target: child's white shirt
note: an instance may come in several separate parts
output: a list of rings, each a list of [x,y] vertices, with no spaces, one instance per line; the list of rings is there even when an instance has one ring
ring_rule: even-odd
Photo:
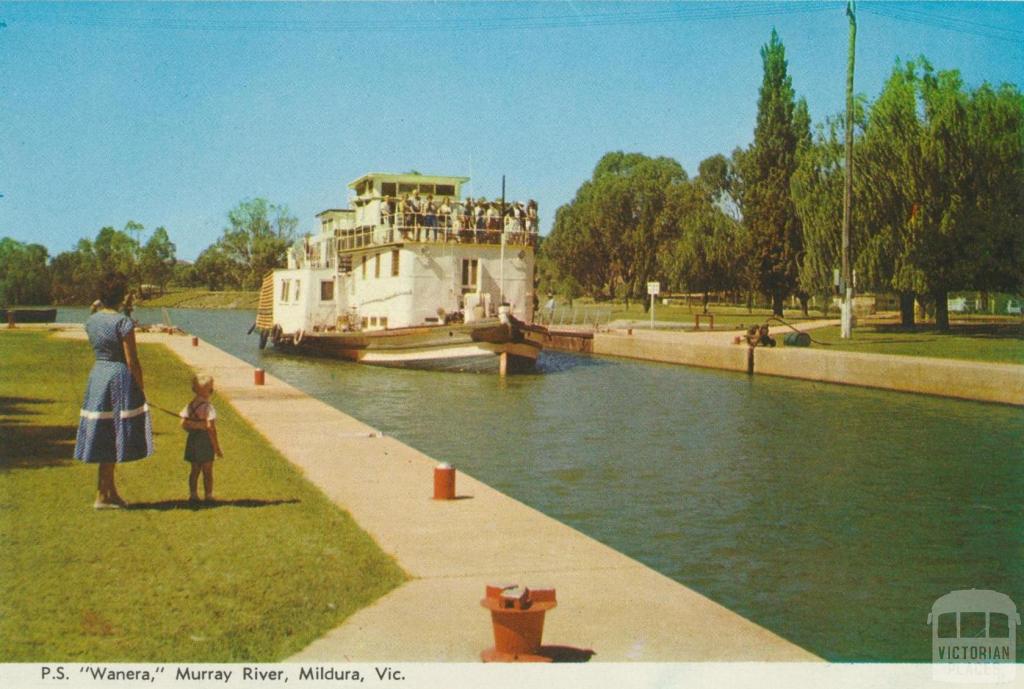
[[[216,411],[212,404],[209,400],[203,400],[196,398],[184,407],[179,414],[181,418],[208,422],[216,420]]]

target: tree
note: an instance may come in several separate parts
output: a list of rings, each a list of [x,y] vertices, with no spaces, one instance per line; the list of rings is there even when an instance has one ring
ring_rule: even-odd
[[[670,188],[663,211],[658,220],[660,234],[670,238],[662,255],[662,272],[674,287],[703,293],[703,308],[706,313],[710,292],[735,290],[742,284],[743,276],[740,266],[743,259],[741,248],[744,239],[740,223],[724,211],[720,204],[722,184],[722,155],[701,163],[702,174],[691,182],[676,184]]]
[[[203,251],[198,257],[193,267],[192,273],[195,284],[202,285],[212,291],[221,290],[228,286],[238,286],[232,281],[235,267],[231,260],[227,257],[219,244],[214,244]]]
[[[800,264],[799,283],[801,292],[820,296],[823,303],[823,310],[826,315],[834,292],[834,271],[839,268],[841,261],[841,235],[845,163],[844,130],[844,117],[827,118],[823,125],[819,125],[813,142],[800,152],[798,167],[791,180],[791,191],[803,230],[803,254]],[[852,244],[859,247],[863,234],[863,223],[854,222]]]
[[[1019,290],[1024,283],[1024,162],[1024,101],[1016,87],[1006,85],[996,88],[985,84],[972,91],[966,90],[957,71],[936,72],[925,58],[903,64],[898,63],[871,111],[864,139],[861,190],[869,232],[863,255],[859,259],[875,284],[887,284],[900,292],[903,323],[913,325],[913,298],[934,303],[937,327],[948,329],[947,292],[968,289]]]
[[[173,276],[176,260],[175,256],[176,246],[171,242],[165,227],[157,227],[141,251],[140,269],[142,281],[148,284],[155,284],[159,286],[160,294],[164,293],[166,286]]]
[[[39,305],[51,303],[51,289],[50,276],[47,265],[48,252],[44,246],[37,244],[25,244],[10,238],[0,238],[0,305],[10,306],[23,305]]]
[[[771,297],[773,313],[781,316],[785,297],[797,286],[798,268],[802,247],[800,222],[790,194],[790,181],[796,168],[798,144],[807,140],[806,104],[797,107],[785,57],[785,49],[774,29],[769,42],[760,49],[765,73],[759,95],[758,112],[753,144],[743,156],[743,212],[751,243],[751,257],[755,271],[754,278],[756,287]]]
[[[592,178],[581,186],[572,202],[558,209],[546,252],[558,269],[589,293],[613,295],[618,287],[627,299],[642,296],[644,283],[656,277],[659,251],[664,243],[657,224],[667,191],[672,184],[687,180],[686,173],[676,161],[666,157],[650,158],[638,153],[611,152],[604,155],[596,166]]]
[[[242,201],[228,213],[229,224],[217,244],[228,269],[227,283],[243,289],[256,289],[261,285],[264,274],[284,265],[287,249],[293,241],[298,220],[289,214],[287,207],[270,204],[265,198]]]

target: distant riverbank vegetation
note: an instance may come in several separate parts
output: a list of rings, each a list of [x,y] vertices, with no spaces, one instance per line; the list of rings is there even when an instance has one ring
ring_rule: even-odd
[[[219,239],[201,253],[194,263],[177,260],[175,246],[166,227],[156,227],[143,242],[146,229],[140,224],[131,220],[120,230],[108,226],[99,230],[94,239],[81,238],[73,249],[50,258],[47,248],[39,244],[19,242],[8,237],[0,238],[0,306],[59,304],[89,305],[96,297],[95,286],[104,271],[114,269],[128,276],[136,302],[154,306],[178,306],[188,308],[255,308],[254,292],[266,272],[284,264],[287,248],[293,243],[298,220],[283,207],[259,198],[241,202],[227,214],[228,223]]]
[[[844,117],[836,115],[812,126],[806,101],[796,98],[781,40],[774,31],[761,52],[764,72],[752,145],[702,160],[693,178],[672,158],[617,152],[605,154],[571,201],[557,210],[552,231],[542,244],[539,262],[540,289],[571,298],[646,300],[646,282],[659,281],[663,290],[723,296],[736,303],[767,301],[778,316],[786,299],[797,297],[806,313],[811,296],[827,311],[835,290],[834,273],[840,266],[845,166]],[[896,64],[880,94],[871,103],[862,95],[855,100],[851,253],[857,291],[895,294],[903,325],[914,325],[915,309],[932,314],[939,329],[948,329],[948,294],[959,291],[1022,293],[1024,281],[1024,97],[1014,84],[966,86],[957,71],[937,71],[924,57]]]

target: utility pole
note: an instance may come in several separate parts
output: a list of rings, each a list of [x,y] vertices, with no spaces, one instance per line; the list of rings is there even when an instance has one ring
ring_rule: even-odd
[[[842,237],[842,263],[841,292],[842,296],[841,337],[848,340],[852,335],[852,289],[850,263],[850,230],[852,206],[853,138],[853,94],[856,30],[856,23],[854,11],[854,0],[848,0],[846,12],[849,18],[849,37],[846,88],[845,159],[845,168]]]

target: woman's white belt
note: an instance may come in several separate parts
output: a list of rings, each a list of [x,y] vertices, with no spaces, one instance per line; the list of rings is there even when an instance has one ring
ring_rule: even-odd
[[[80,417],[95,420],[114,419],[114,412],[108,411],[92,411],[80,409]],[[121,419],[133,418],[149,411],[148,403],[130,410],[124,410],[120,411],[119,415]]]

